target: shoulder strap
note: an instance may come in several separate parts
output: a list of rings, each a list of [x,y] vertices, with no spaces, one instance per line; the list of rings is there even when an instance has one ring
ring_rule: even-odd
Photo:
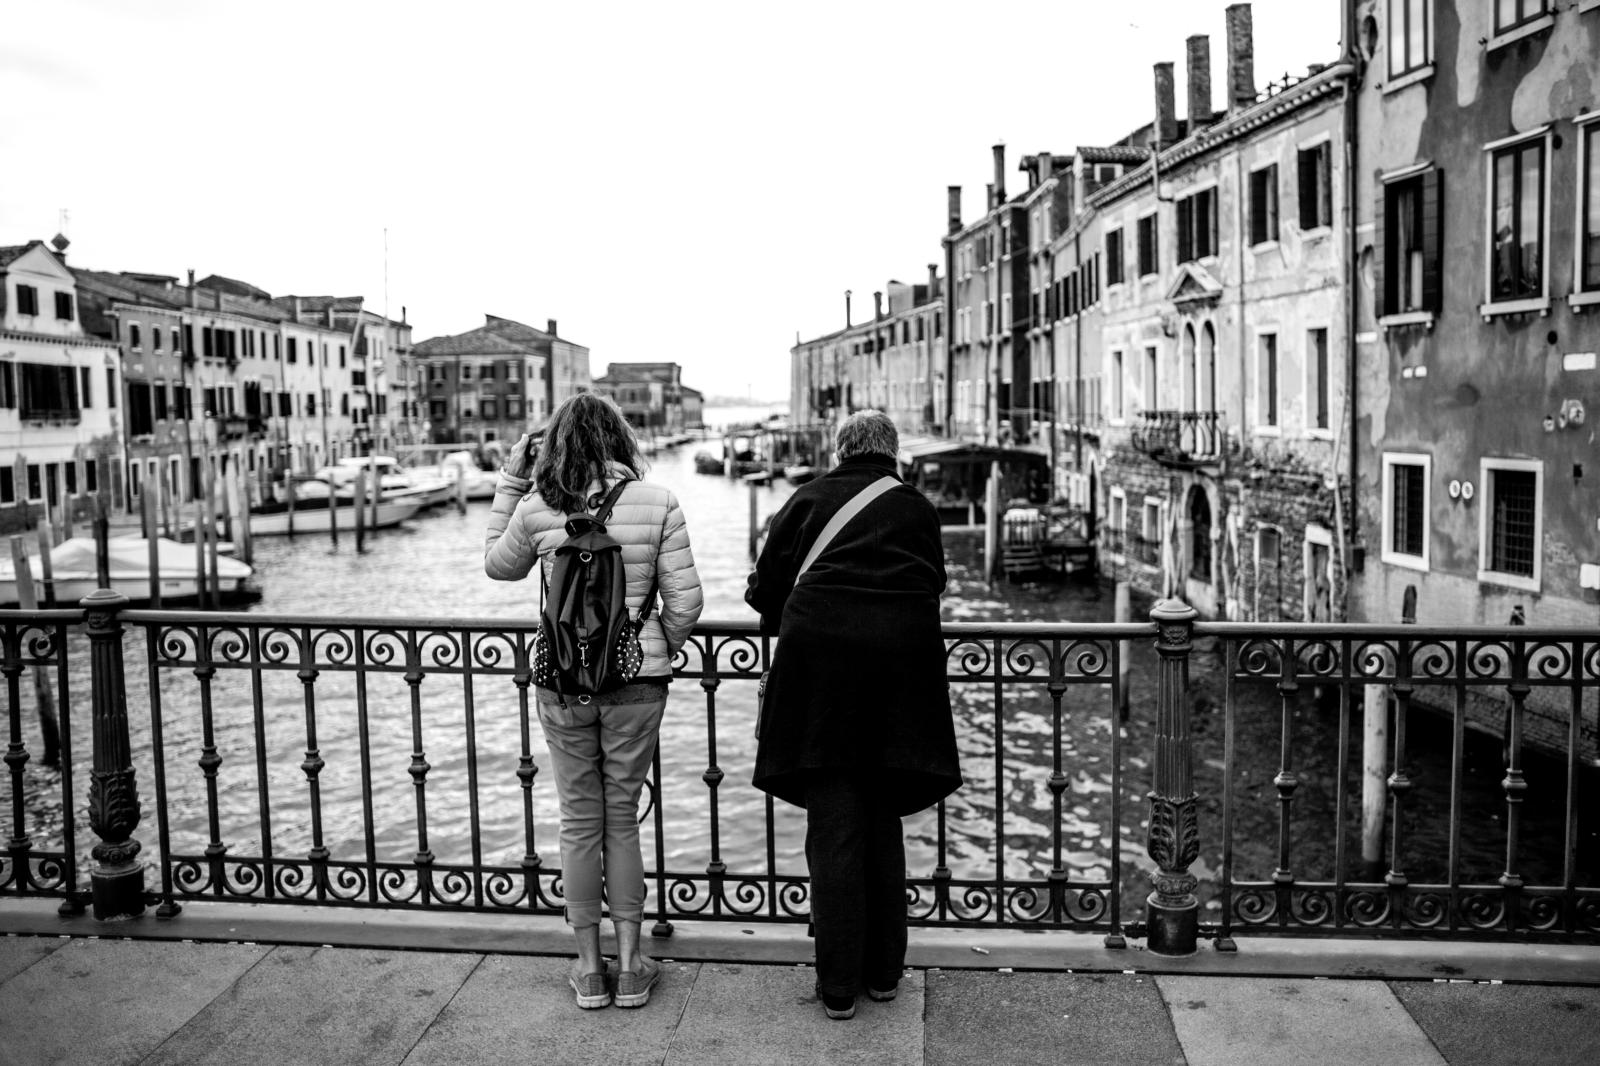
[[[823,529],[809,551],[796,574],[796,583],[841,529],[878,496],[901,482],[897,478],[886,475],[860,491],[835,513]]]
[[[633,479],[625,478],[619,480],[607,494],[598,508],[594,512],[596,520],[603,525],[608,522],[611,512],[626,485]]]

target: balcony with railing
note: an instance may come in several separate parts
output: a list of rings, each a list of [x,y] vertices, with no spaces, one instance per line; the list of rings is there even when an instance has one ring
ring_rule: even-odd
[[[1592,850],[1596,811],[1580,785],[1593,762],[1600,651],[1591,629],[1200,623],[1184,604],[1167,601],[1144,624],[946,624],[947,676],[964,733],[964,787],[908,824],[908,905],[913,926],[1099,933],[1109,949],[1144,936],[1152,953],[1184,954],[1203,936],[1225,950],[1254,935],[1600,942],[1600,879]],[[535,623],[515,620],[280,617],[248,614],[125,610],[118,594],[101,591],[80,610],[0,611],[0,671],[7,683],[11,801],[0,868],[0,896],[46,897],[104,919],[145,910],[179,921],[190,900],[416,911],[560,915],[562,873],[543,858],[556,847],[555,790],[540,770],[530,662]],[[648,787],[643,827],[654,934],[670,936],[673,920],[804,925],[809,913],[802,815],[752,790],[754,687],[774,648],[752,623],[700,624],[674,664],[673,704]],[[1488,827],[1469,824],[1461,809],[1466,704],[1481,696],[1505,701],[1501,812]],[[1362,866],[1361,747],[1350,742],[1371,687],[1392,698],[1385,850]],[[1416,779],[1408,728],[1424,698],[1447,713],[1451,773]],[[41,776],[28,743],[35,690],[49,690],[59,713],[60,773]],[[1186,690],[1198,638],[1221,664],[1222,700],[1201,715]],[[1524,758],[1524,731],[1535,715],[1566,730],[1564,757],[1534,770]],[[1300,719],[1313,688],[1342,741],[1332,750],[1307,747]],[[1532,783],[1557,800],[1542,825],[1559,827],[1535,857],[1522,806]],[[1490,833],[1499,845],[1491,874],[1461,858],[1462,835]],[[1250,705],[1273,753],[1249,762],[1236,743]],[[1332,794],[1326,823],[1302,815],[1301,785]],[[1129,642],[1154,643],[1154,665],[1128,682]]]
[[[1154,460],[1168,466],[1193,467],[1217,461],[1221,456],[1225,430],[1216,411],[1151,410],[1143,412],[1138,423],[1131,428],[1130,440],[1135,449]]]

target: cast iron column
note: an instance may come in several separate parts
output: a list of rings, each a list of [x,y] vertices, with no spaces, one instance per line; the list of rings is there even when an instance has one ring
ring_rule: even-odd
[[[1158,955],[1179,956],[1195,954],[1198,932],[1197,878],[1188,871],[1199,851],[1195,793],[1193,788],[1191,723],[1187,695],[1187,669],[1195,610],[1178,599],[1159,602],[1150,613],[1158,628],[1156,646],[1159,655],[1154,773],[1154,788],[1148,794],[1150,809],[1147,851],[1159,868],[1154,877],[1155,890],[1148,897],[1148,950]]]
[[[86,630],[90,641],[93,726],[93,763],[89,792],[89,825],[101,841],[91,849],[95,864],[91,872],[93,915],[98,920],[132,917],[144,912],[143,864],[136,859],[142,845],[130,835],[140,822],[140,807],[131,755],[123,669],[122,627],[116,613],[129,602],[127,596],[102,587],[80,601],[86,613]]]

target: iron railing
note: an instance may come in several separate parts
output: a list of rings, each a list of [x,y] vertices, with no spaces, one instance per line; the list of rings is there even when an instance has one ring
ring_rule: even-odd
[[[964,787],[934,809],[908,820],[908,905],[914,925],[1099,931],[1111,945],[1141,934],[1158,953],[1185,953],[1201,934],[1228,948],[1241,933],[1600,940],[1600,875],[1580,844],[1596,816],[1580,787],[1592,762],[1600,681],[1600,633],[1519,628],[1195,623],[1193,611],[1170,600],[1138,624],[946,624],[947,674],[963,740]],[[554,794],[542,773],[528,657],[534,630],[529,621],[302,617],[123,610],[120,596],[102,590],[79,611],[0,611],[0,672],[7,678],[11,827],[0,869],[0,894],[60,897],[63,909],[111,917],[151,906],[171,918],[191,899],[558,915],[561,893]],[[752,789],[754,686],[773,649],[752,623],[700,624],[674,665],[676,680],[643,818],[651,912],[663,936],[676,919],[803,923],[809,916],[801,815]],[[1505,713],[1503,863],[1496,877],[1478,879],[1460,858],[1462,834],[1481,832],[1462,816],[1464,736],[1486,699]],[[1526,877],[1519,811],[1528,783],[1523,736],[1533,726],[1564,729],[1558,860],[1546,878]],[[1376,874],[1358,864],[1360,762],[1351,745],[1370,687],[1393,706],[1393,743],[1385,745],[1388,859]],[[1428,695],[1451,722],[1451,780],[1422,789],[1409,773],[1408,724]],[[58,707],[63,756],[59,779],[31,764],[31,672],[41,671]],[[1446,854],[1429,854],[1441,877],[1414,877],[1407,867],[1422,809],[1444,809]],[[1187,681],[1197,639],[1214,647],[1225,679],[1220,706],[1196,706]],[[1309,831],[1298,805],[1308,757],[1334,793],[1330,822]],[[84,816],[73,778],[73,713],[92,715],[94,755]],[[1303,751],[1296,720],[1321,708],[1337,718],[1338,751]],[[1277,765],[1244,761],[1235,741],[1242,727],[1276,730]],[[1131,656],[1147,658],[1152,637],[1157,661],[1140,671],[1131,715],[1123,682]],[[91,863],[77,853],[80,818],[97,837]],[[1275,842],[1260,810],[1261,785],[1272,783]],[[141,778],[155,790],[142,835]],[[1144,836],[1144,856],[1123,844]]]

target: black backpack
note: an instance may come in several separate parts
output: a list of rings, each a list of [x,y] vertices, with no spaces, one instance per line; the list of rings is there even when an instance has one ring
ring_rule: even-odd
[[[620,543],[606,532],[606,521],[629,479],[620,480],[593,510],[569,515],[565,526],[568,537],[552,550],[553,559],[545,585],[540,630],[534,641],[534,683],[587,703],[593,695],[612,691],[632,681],[642,665],[642,650],[638,637],[656,597],[653,581],[637,621],[630,619],[626,604],[626,577]]]

